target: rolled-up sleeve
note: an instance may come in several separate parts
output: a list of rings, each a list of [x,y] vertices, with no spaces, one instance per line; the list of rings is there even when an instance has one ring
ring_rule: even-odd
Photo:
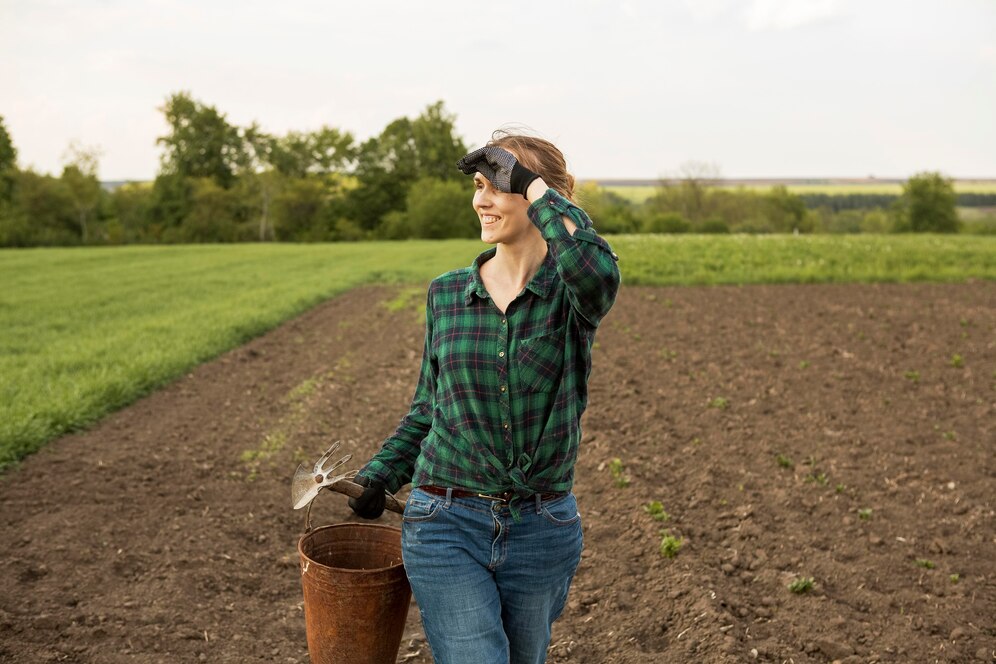
[[[554,257],[558,272],[566,288],[571,305],[592,328],[596,327],[615,301],[620,283],[620,274],[617,263],[619,259],[606,241],[595,232],[591,219],[582,209],[552,189],[548,189],[542,197],[531,204],[528,210],[529,219],[540,231]],[[567,229],[562,219],[565,215],[578,226],[573,236]]]

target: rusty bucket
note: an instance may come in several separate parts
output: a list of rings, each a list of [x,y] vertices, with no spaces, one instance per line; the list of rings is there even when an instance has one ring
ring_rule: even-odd
[[[395,664],[410,604],[411,592],[402,562],[401,530],[396,527],[374,524],[344,523],[316,528],[302,536],[298,544],[301,568],[308,647],[312,664]]]

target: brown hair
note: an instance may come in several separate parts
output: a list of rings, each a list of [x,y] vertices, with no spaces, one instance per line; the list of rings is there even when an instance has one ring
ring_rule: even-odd
[[[519,162],[525,167],[541,176],[550,187],[573,202],[574,198],[575,178],[567,170],[566,161],[561,151],[550,142],[544,139],[503,129],[494,131],[488,145],[494,145],[513,152]]]

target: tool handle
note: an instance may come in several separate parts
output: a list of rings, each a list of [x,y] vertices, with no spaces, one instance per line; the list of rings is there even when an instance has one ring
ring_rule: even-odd
[[[360,498],[366,488],[347,479],[342,479],[326,487],[327,488],[354,498]],[[386,495],[386,509],[399,514],[403,514],[404,510],[404,505],[398,502],[391,493],[385,491]]]

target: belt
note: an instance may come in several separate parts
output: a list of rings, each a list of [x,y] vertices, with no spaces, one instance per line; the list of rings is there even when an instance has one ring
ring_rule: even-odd
[[[452,488],[452,496],[456,498],[480,498],[507,503],[515,496],[514,492],[510,490],[495,494],[484,494],[462,489]],[[448,488],[431,485],[424,485],[417,488],[427,493],[435,495],[446,496]],[[540,501],[547,501],[562,497],[567,494],[563,493],[539,493]],[[524,499],[525,500],[535,500],[535,494]]]

